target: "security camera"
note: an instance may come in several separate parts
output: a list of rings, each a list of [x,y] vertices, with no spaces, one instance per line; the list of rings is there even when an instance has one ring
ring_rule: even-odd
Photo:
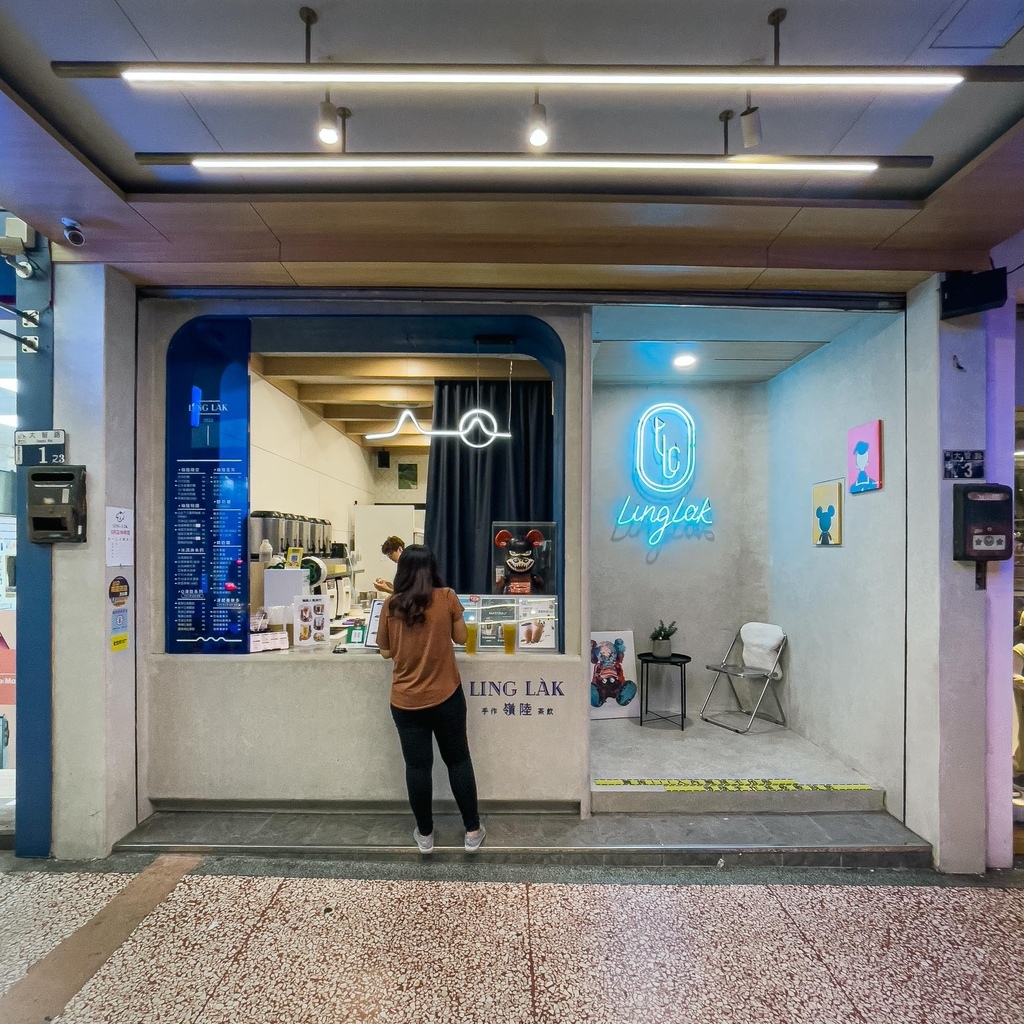
[[[63,226],[63,234],[68,243],[74,246],[79,247],[84,245],[86,240],[85,234],[80,224],[75,220],[68,218],[62,218],[61,222]]]

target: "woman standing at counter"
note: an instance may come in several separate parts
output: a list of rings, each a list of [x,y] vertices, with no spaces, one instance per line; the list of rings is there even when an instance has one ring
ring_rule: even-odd
[[[486,832],[479,820],[476,785],[467,736],[467,708],[452,643],[465,643],[467,634],[463,608],[454,592],[443,585],[432,551],[421,544],[406,547],[398,560],[393,595],[386,600],[380,616],[377,640],[382,656],[394,661],[390,704],[402,747],[410,803],[417,825],[413,836],[421,853],[433,851],[432,783],[433,737],[448,769],[450,784],[466,828],[465,849],[474,853],[483,842]]]

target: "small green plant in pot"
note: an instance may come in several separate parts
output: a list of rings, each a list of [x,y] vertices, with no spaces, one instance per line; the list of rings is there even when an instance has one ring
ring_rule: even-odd
[[[667,626],[663,620],[659,620],[659,625],[651,632],[650,637],[652,644],[652,654],[658,658],[669,658],[672,653],[671,637],[678,631],[675,619]]]

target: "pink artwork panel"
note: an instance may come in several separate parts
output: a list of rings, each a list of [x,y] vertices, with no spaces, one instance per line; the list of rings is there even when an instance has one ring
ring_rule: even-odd
[[[883,487],[882,442],[882,420],[876,420],[848,430],[848,493],[852,495],[879,490]]]

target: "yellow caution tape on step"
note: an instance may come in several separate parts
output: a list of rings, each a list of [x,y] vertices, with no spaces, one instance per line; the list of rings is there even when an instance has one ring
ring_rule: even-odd
[[[594,786],[639,787],[656,787],[668,792],[834,792],[869,791],[874,787],[864,784],[804,784],[792,779],[724,779],[720,778],[690,779],[634,779],[594,779]]]

